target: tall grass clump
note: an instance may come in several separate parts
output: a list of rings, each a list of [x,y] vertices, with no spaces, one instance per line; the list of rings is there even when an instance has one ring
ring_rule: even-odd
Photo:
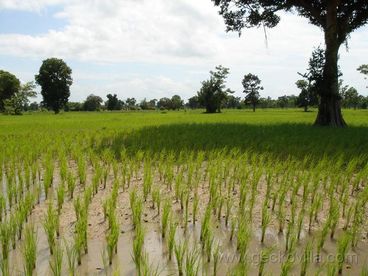
[[[37,236],[33,225],[31,224],[25,228],[23,250],[24,266],[25,275],[29,276],[33,276],[33,272],[36,267],[37,251]]]
[[[56,236],[58,224],[58,216],[57,212],[53,208],[51,202],[48,206],[48,207],[46,215],[43,220],[43,227],[46,234],[49,246],[50,254],[53,255],[53,253],[55,245]]]
[[[111,212],[109,216],[110,220],[110,226],[106,236],[107,248],[109,263],[111,266],[113,257],[117,252],[117,246],[119,235],[119,227],[115,213],[116,212]]]
[[[261,251],[259,263],[258,276],[263,276],[265,274],[264,271],[265,265],[267,264],[274,249],[273,247],[266,247]]]
[[[349,245],[351,240],[351,236],[349,232],[345,232],[343,236],[338,240],[337,249],[337,262],[338,272],[341,276],[342,273],[343,267],[344,261],[345,263],[346,254],[348,253]]]
[[[133,241],[133,254],[132,258],[134,262],[136,267],[136,271],[140,274],[144,257],[143,247],[144,243],[144,231],[143,227],[140,224],[136,227],[135,232],[135,237]]]
[[[75,247],[74,244],[69,243],[65,240],[64,239],[64,244],[67,258],[67,262],[68,272],[69,276],[75,276],[76,274],[75,269],[76,271],[77,257],[77,252]]]
[[[0,224],[0,229],[1,245],[2,259],[7,260],[8,260],[10,246],[11,240],[11,232],[10,223],[9,223],[5,221],[1,223]]]
[[[199,264],[200,256],[200,252],[198,251],[199,250],[195,248],[191,250],[187,250],[185,256],[185,275],[188,276],[197,276],[199,272],[199,268],[200,262]]]
[[[175,236],[177,227],[177,223],[172,219],[171,219],[169,227],[168,244],[169,261],[170,260],[171,260],[174,247],[175,243]]]
[[[53,276],[61,276],[62,274],[62,268],[63,256],[63,252],[62,248],[59,243],[57,243],[54,248],[54,253],[49,263],[50,268]]]
[[[161,228],[162,238],[165,238],[170,215],[171,213],[171,204],[169,199],[166,199],[163,207],[163,211],[161,221]]]
[[[183,276],[184,270],[183,271],[184,265],[184,260],[187,249],[188,246],[186,242],[181,242],[183,243],[175,243],[174,249],[176,260],[177,265],[178,273],[179,276]]]

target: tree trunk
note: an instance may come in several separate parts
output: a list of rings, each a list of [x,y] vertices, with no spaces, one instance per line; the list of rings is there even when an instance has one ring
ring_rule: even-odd
[[[304,112],[308,112],[308,105],[305,105],[304,108]]]
[[[340,96],[338,90],[338,53],[341,43],[338,38],[337,19],[337,0],[331,0],[328,4],[326,20],[325,37],[326,50],[325,53],[325,63],[323,75],[323,86],[320,92],[320,101],[318,113],[315,125],[324,126],[343,127],[347,126],[341,114]]]
[[[253,112],[257,111],[256,110],[256,104],[255,103],[251,106],[253,106]]]

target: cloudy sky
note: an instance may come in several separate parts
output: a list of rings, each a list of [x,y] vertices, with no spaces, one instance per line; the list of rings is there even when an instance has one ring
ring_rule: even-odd
[[[242,96],[241,80],[245,73],[259,74],[265,89],[261,95],[275,97],[286,94],[299,93],[294,84],[298,77],[297,72],[304,72],[313,48],[323,43],[323,33],[316,27],[308,24],[305,19],[289,14],[282,15],[282,20],[278,27],[267,31],[267,43],[262,29],[245,30],[240,38],[234,33],[226,33],[224,23],[210,0],[0,0],[0,69],[12,72],[23,81],[32,81],[43,60],[49,57],[56,57],[64,59],[73,71],[74,84],[71,88],[71,101],[79,101],[85,99],[91,93],[104,97],[108,93],[116,93],[121,98],[134,97],[138,99],[171,96],[175,93],[187,99],[196,93],[200,87],[201,81],[208,78],[209,71],[220,64],[230,68],[230,74],[228,85],[238,96]],[[361,94],[368,95],[367,82],[355,69],[363,63],[368,63],[368,27],[364,27],[352,34],[348,42],[348,48],[342,46],[340,62],[345,83],[357,88]]]

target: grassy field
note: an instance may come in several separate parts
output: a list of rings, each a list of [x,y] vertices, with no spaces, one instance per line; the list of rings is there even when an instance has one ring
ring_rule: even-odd
[[[346,130],[312,127],[316,111],[285,110],[226,110],[219,114],[204,114],[199,111],[98,113],[65,113],[58,115],[47,113],[36,113],[19,116],[0,116],[0,199],[1,275],[36,274],[59,275],[111,275],[215,275],[262,275],[272,273],[283,275],[335,275],[339,273],[354,275],[368,273],[366,266],[368,254],[367,237],[368,165],[368,110],[344,110],[344,116],[349,126]]]

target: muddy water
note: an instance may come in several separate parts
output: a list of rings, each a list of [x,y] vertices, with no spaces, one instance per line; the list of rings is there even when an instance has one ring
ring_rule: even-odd
[[[82,258],[82,265],[77,267],[77,275],[110,275],[118,270],[119,275],[136,275],[135,265],[132,260],[132,243],[134,239],[134,232],[131,228],[122,229],[118,245],[118,254],[114,257],[112,266],[104,267],[103,257],[104,241],[99,239],[90,239],[88,245],[89,253]],[[266,232],[265,245],[259,242],[261,234],[260,230],[254,232],[249,246],[248,255],[249,262],[248,267],[249,275],[257,275],[261,251],[264,246],[274,246],[275,248],[265,268],[265,272],[279,275],[281,271],[281,265],[286,258],[284,254],[285,240],[284,235],[280,235],[271,229]],[[145,250],[148,254],[150,262],[155,268],[158,264],[161,275],[177,275],[175,260],[169,261],[166,243],[161,237],[161,232],[157,223],[144,223],[145,233]],[[213,222],[215,242],[220,242],[222,257],[218,267],[218,275],[225,275],[236,265],[238,258],[236,251],[236,241],[230,242],[228,229],[224,225]],[[357,248],[349,252],[344,267],[343,275],[359,275],[362,268],[368,259],[368,247],[366,241],[360,241]],[[327,238],[324,248],[321,254],[321,262],[317,262],[315,250],[307,275],[326,274],[328,264],[333,262],[336,250],[336,241]],[[50,255],[47,240],[43,230],[38,226],[38,249],[35,275],[52,275],[49,265]],[[200,224],[193,225],[189,222],[186,234],[183,228],[178,228],[176,238],[177,242],[187,241],[190,248],[195,247],[199,248]],[[23,262],[20,245],[10,253],[11,275],[23,275]],[[300,275],[300,262],[306,240],[316,238],[304,233],[295,253],[295,264],[292,268],[290,275]],[[207,263],[207,257],[202,255],[201,275],[212,275],[213,263]],[[64,252],[63,269],[63,275],[67,275],[66,255]],[[337,236],[342,234],[338,231]]]

